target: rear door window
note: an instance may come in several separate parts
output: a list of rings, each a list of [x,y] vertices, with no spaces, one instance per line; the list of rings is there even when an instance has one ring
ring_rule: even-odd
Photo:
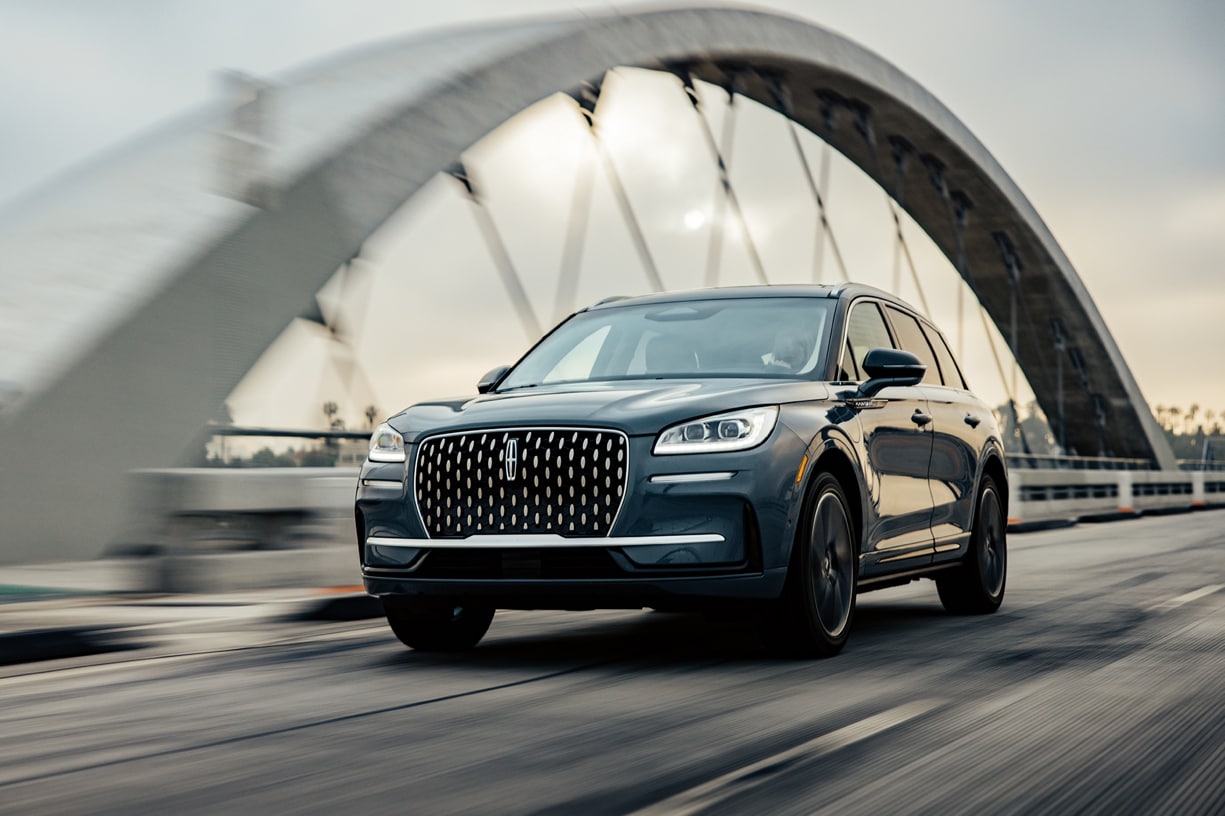
[[[902,349],[916,355],[927,368],[921,382],[928,384],[942,384],[941,373],[935,353],[923,332],[917,319],[892,307],[887,307],[893,328],[897,333]]]

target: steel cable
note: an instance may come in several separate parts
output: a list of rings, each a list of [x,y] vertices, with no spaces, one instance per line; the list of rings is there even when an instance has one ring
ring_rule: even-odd
[[[745,247],[756,276],[763,285],[769,282],[738,197],[732,185],[727,164],[714,137],[711,127],[701,107],[701,102],[691,76],[686,69],[678,68],[672,71],[678,78],[698,118],[705,141],[716,163],[720,183],[724,191],[724,197],[740,225]],[[728,93],[734,94],[734,87]]]

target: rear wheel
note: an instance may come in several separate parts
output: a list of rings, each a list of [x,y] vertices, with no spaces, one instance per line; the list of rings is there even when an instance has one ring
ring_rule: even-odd
[[[957,614],[986,614],[995,612],[1001,605],[1005,590],[1007,561],[1006,528],[1003,505],[997,487],[991,477],[985,475],[980,486],[975,518],[968,553],[960,565],[937,578],[937,589],[942,603],[947,611]]]
[[[460,651],[472,648],[482,639],[490,625],[495,611],[492,607],[472,604],[456,599],[423,601],[417,599],[383,598],[383,606],[390,627],[401,642],[413,649],[424,651]]]
[[[840,484],[834,476],[827,473],[819,475],[812,486],[801,532],[797,538],[784,594],[764,623],[763,636],[771,650],[785,655],[808,658],[833,656],[841,651],[847,640],[853,617],[856,595],[857,558],[850,513]]]

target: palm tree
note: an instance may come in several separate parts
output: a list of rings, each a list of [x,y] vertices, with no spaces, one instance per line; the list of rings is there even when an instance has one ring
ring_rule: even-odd
[[[373,405],[369,405],[365,410],[364,414],[367,420],[367,428],[373,428],[373,424],[376,418],[379,414],[378,409]]]

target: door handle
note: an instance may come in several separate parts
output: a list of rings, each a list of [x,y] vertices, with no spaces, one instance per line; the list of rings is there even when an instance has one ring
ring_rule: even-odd
[[[965,423],[972,428],[976,428],[981,423],[981,419],[970,414],[967,414],[964,419]]]
[[[919,409],[915,409],[910,420],[920,427],[924,427],[932,421],[932,415],[925,413]]]

